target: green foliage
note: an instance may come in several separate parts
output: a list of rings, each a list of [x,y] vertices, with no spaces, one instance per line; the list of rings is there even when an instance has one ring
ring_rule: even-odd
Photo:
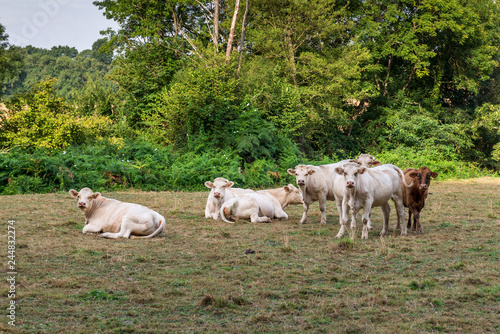
[[[235,87],[235,81],[223,67],[204,68],[185,71],[178,81],[160,94],[157,109],[144,115],[144,121],[149,126],[145,135],[149,138],[182,147],[194,140],[196,136],[208,146],[221,148],[228,143],[227,135],[223,129],[228,127],[239,115],[238,102],[234,93]]]
[[[31,89],[33,86],[49,77],[57,79],[57,84],[53,85],[57,94],[66,98],[71,98],[74,91],[81,89],[89,78],[96,80],[103,77],[110,69],[110,54],[97,50],[85,50],[78,54],[77,48],[66,46],[54,46],[50,50],[28,46],[23,48],[19,48],[19,60],[24,64],[21,72],[6,82],[5,88],[6,90],[5,95],[10,96],[17,94],[24,93]],[[95,42],[93,47],[97,47],[105,41],[101,39]]]
[[[74,102],[79,114],[88,116],[92,115],[107,116],[116,116],[120,103],[119,97],[117,93],[118,86],[110,81],[102,79],[95,79],[89,78],[81,90],[76,90],[74,94]]]
[[[410,168],[418,168],[422,166],[426,166],[432,170],[439,173],[439,180],[454,179],[461,179],[479,177],[492,175],[491,171],[488,171],[477,162],[468,162],[460,161],[457,154],[451,150],[442,152],[429,148],[407,147],[402,146],[388,151],[384,151],[374,154],[378,160],[384,163],[391,163],[403,169]]]
[[[282,1],[253,0],[247,19],[245,41],[226,58],[222,50],[227,48],[235,1],[220,2],[219,29],[215,31],[214,3],[189,0],[154,2],[147,0],[125,1],[99,0],[93,2],[107,17],[120,23],[119,31],[106,31],[107,38],[97,40],[91,49],[80,52],[70,46],[60,46],[47,50],[30,46],[19,49],[25,68],[17,80],[16,48],[7,45],[5,32],[0,29],[0,63],[7,93],[22,92],[7,101],[8,111],[0,114],[0,145],[7,151],[18,145],[29,150],[15,150],[27,159],[19,162],[23,169],[4,177],[5,192],[52,191],[87,182],[110,189],[132,187],[144,189],[201,189],[204,181],[221,175],[230,178],[241,186],[264,187],[293,181],[284,171],[300,163],[318,164],[336,161],[362,153],[371,153],[384,162],[392,162],[404,168],[427,165],[445,178],[469,177],[500,169],[499,63],[498,50],[500,18],[498,5],[493,1],[374,1],[352,2],[286,0]],[[234,45],[242,34],[242,14],[245,4],[240,2]],[[83,161],[58,160],[58,148],[71,152]],[[48,170],[48,175],[30,172],[40,167],[30,165],[31,158]],[[58,78],[58,85],[43,80],[48,77]],[[60,96],[71,97],[67,104]]]
[[[27,93],[13,97],[6,104],[8,110],[6,114],[0,116],[0,142],[3,146],[10,147],[16,146],[53,149],[66,147],[72,143],[83,143],[88,140],[102,135],[111,122],[105,117],[78,117],[72,108],[61,98],[56,95],[53,88],[56,79],[48,79],[36,85]]]
[[[8,41],[8,36],[5,32],[5,27],[0,23],[0,89],[0,95],[2,95],[4,89],[3,84],[9,79],[14,79],[19,73],[21,69],[22,65],[20,52],[19,48],[9,45]]]

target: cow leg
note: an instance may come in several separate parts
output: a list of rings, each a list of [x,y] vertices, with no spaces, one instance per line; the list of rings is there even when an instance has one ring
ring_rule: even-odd
[[[339,211],[341,228],[340,229],[336,237],[340,238],[344,235],[346,227],[346,222],[348,221],[348,217],[349,207],[347,202],[345,199],[342,201],[341,208],[337,203],[337,207]]]
[[[420,213],[417,208],[413,213],[414,215],[413,228],[411,229],[415,232],[419,233],[423,233],[423,231],[422,227],[420,223]]]
[[[409,210],[408,219],[407,228],[411,228],[412,224],[411,225],[412,209],[410,206]]]
[[[303,213],[302,217],[300,221],[300,224],[302,224],[306,223],[309,207],[311,203],[306,203],[306,201],[304,201],[303,206]]]
[[[319,199],[319,206],[321,214],[321,217],[320,224],[326,224],[326,194],[325,196],[321,196]]]
[[[250,221],[253,223],[269,223],[273,221],[268,217],[266,216],[259,217],[258,214],[252,214],[250,217]]]
[[[340,198],[336,197],[335,196],[335,200],[339,216],[339,223],[341,227],[336,237],[337,238],[341,238],[345,232],[345,221],[343,220],[342,201]]]
[[[363,226],[362,234],[361,239],[368,239],[368,225],[371,224],[370,214],[371,206],[371,205],[368,207],[365,206],[365,208],[363,210],[362,220]]]
[[[382,209],[384,223],[383,224],[383,228],[380,234],[380,236],[384,236],[388,231],[389,227],[390,207],[389,203],[388,202],[381,206],[381,210]]]
[[[122,224],[119,232],[115,233],[113,233],[109,232],[100,234],[99,237],[113,239],[119,238],[121,237],[130,238],[130,236],[132,231],[129,227],[128,229],[127,226],[126,222],[122,222]]]
[[[395,205],[396,210],[397,214],[397,225],[395,229],[398,230],[400,230],[401,229],[401,225],[400,216],[398,212],[397,211],[397,206]]]
[[[286,220],[288,219],[288,215],[286,214],[282,208],[278,207],[279,208],[275,208],[274,218],[282,220]]]
[[[108,238],[113,239],[122,237],[126,238],[130,238],[133,231],[137,235],[145,235],[150,234],[146,226],[147,226],[141,218],[133,215],[125,215],[122,220],[122,222],[120,227],[120,231],[116,233],[111,233],[109,232],[100,234],[99,237]]]
[[[93,233],[97,233],[101,232],[102,228],[98,226],[94,225],[87,224],[84,228],[83,227],[82,233],[88,234]]]
[[[405,219],[405,208],[403,204],[402,200],[398,199],[399,200],[395,200],[395,202],[397,209],[397,213],[400,218],[401,222],[402,222],[401,227],[401,236],[407,236],[407,227],[404,223]]]

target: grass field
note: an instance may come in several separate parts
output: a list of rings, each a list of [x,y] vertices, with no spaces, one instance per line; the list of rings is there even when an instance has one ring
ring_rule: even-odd
[[[129,192],[103,193],[104,196],[142,204],[156,210],[167,218],[166,234],[151,240],[107,240],[81,233],[85,219],[68,193],[36,195],[0,196],[1,241],[4,245],[2,268],[7,277],[7,225],[9,219],[15,219],[16,237],[16,325],[14,329],[7,323],[8,287],[2,284],[2,306],[4,316],[0,324],[0,332],[37,333],[181,333],[189,332],[258,333],[428,333],[435,332],[458,333],[500,333],[500,179],[485,178],[465,181],[432,182],[429,197],[421,216],[424,234],[411,234],[404,238],[394,231],[395,219],[393,204],[389,236],[378,238],[381,227],[381,209],[374,209],[372,219],[374,227],[367,240],[360,240],[360,228],[355,238],[334,239],[339,227],[335,203],[328,202],[327,225],[319,225],[318,203],[312,205],[308,222],[300,227],[301,205],[286,209],[291,219],[267,224],[253,224],[245,221],[229,224],[203,218],[207,193],[165,192]],[[255,254],[244,254],[251,248]]]

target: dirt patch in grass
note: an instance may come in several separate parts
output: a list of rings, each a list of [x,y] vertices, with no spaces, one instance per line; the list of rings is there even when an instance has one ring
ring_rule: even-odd
[[[145,205],[159,212],[167,218],[166,234],[150,240],[106,240],[93,235],[82,235],[84,220],[75,200],[65,193],[39,195],[0,196],[1,227],[6,231],[8,219],[14,219],[16,228],[17,310],[16,333],[95,333],[235,332],[420,333],[432,332],[491,333],[499,331],[500,278],[498,273],[500,226],[500,179],[485,178],[465,181],[433,182],[421,219],[425,234],[411,234],[404,239],[394,228],[396,224],[393,208],[389,235],[381,239],[382,214],[379,208],[373,209],[372,218],[374,229],[370,231],[368,240],[360,240],[361,227],[354,238],[335,239],[339,226],[335,203],[329,202],[327,208],[327,226],[319,225],[319,206],[313,203],[307,225],[299,225],[302,208],[297,206],[286,209],[291,219],[267,224],[253,224],[245,221],[229,224],[204,218],[204,207],[208,193],[130,192],[103,193],[104,196]],[[2,307],[7,308],[7,286],[2,289]],[[6,316],[0,331],[9,331]],[[7,245],[6,233],[1,233],[0,240]],[[3,272],[9,271],[4,260]]]

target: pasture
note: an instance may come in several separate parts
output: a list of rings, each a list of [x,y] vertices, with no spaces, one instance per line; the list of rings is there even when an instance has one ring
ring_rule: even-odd
[[[356,238],[334,239],[340,227],[334,202],[327,203],[327,225],[319,225],[318,202],[310,206],[308,224],[298,226],[303,206],[294,206],[286,209],[291,219],[267,224],[254,224],[244,221],[229,224],[204,218],[204,209],[208,192],[125,192],[103,193],[106,197],[147,205],[167,218],[166,233],[151,240],[129,239],[108,240],[81,233],[85,219],[68,193],[33,195],[0,196],[0,213],[2,230],[7,232],[7,220],[15,219],[17,280],[16,293],[16,328],[9,327],[5,311],[8,303],[6,284],[2,286],[3,319],[0,323],[0,332],[31,333],[155,333],[217,332],[232,333],[427,333],[434,332],[457,333],[498,333],[500,329],[500,178],[485,178],[463,181],[432,181],[429,197],[421,216],[424,234],[411,234],[404,238],[394,231],[396,216],[392,202],[389,236],[378,238],[383,222],[380,207],[372,211],[373,227],[367,240],[360,240],[361,228],[359,217]],[[3,272],[7,273],[7,247],[3,246]],[[6,233],[1,232],[2,244],[7,245]]]

